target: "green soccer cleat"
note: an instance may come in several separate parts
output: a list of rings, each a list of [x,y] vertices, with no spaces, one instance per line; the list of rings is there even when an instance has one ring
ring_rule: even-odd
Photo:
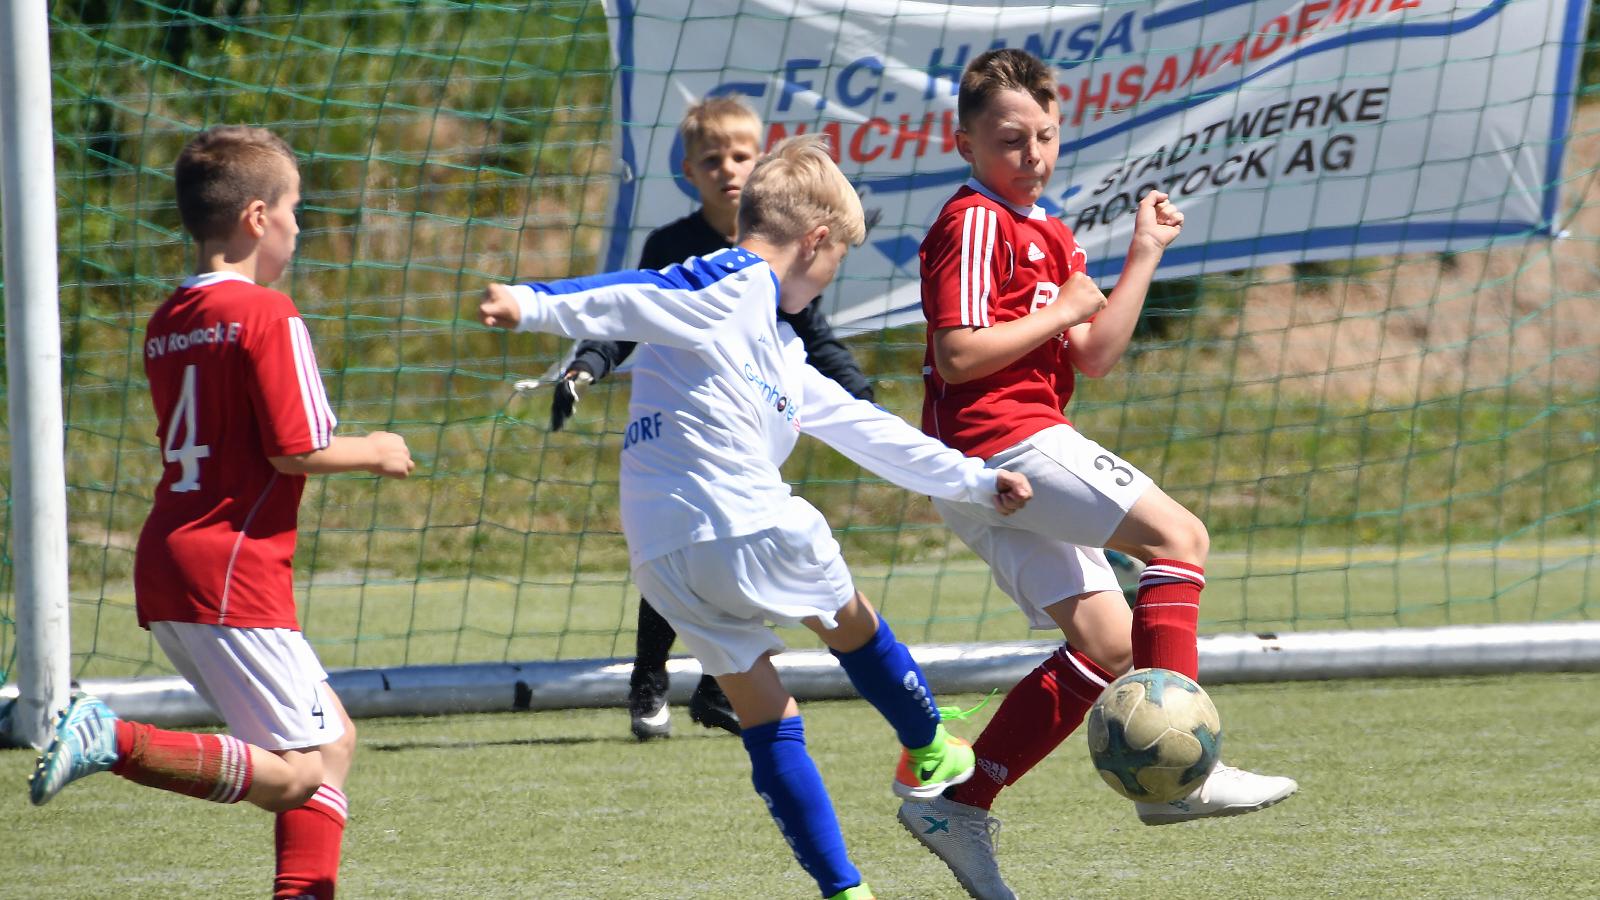
[[[59,717],[53,739],[39,759],[29,780],[30,798],[33,805],[43,805],[70,783],[86,776],[110,769],[117,760],[116,729],[117,716],[101,700],[82,692],[73,695],[71,702]]]
[[[972,776],[975,765],[975,756],[970,744],[963,740],[949,735],[941,723],[937,728],[935,738],[927,747],[915,749],[905,748],[902,753],[893,783],[894,793],[904,799],[924,799],[940,795],[947,788],[965,782]]]
[[[875,896],[871,888],[867,884],[863,883],[831,896],[826,900],[875,900]]]

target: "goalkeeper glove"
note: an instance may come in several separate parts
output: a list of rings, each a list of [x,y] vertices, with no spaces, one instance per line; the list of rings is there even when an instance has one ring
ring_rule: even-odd
[[[574,365],[555,383],[550,415],[550,431],[560,431],[567,420],[573,413],[585,389],[596,379],[586,366]]]

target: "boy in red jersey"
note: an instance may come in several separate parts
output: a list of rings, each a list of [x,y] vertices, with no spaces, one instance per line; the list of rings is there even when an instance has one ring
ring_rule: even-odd
[[[906,801],[898,814],[903,824],[946,863],[975,898],[1011,898],[994,861],[987,814],[998,792],[1024,775],[1074,730],[1108,682],[1131,667],[1163,667],[1196,678],[1198,603],[1209,540],[1204,524],[1130,463],[1076,432],[1061,412],[1073,390],[1075,372],[1103,377],[1124,354],[1163,250],[1180,232],[1183,216],[1158,190],[1142,198],[1124,268],[1108,299],[1085,273],[1086,258],[1067,227],[1036,204],[1049,182],[1059,153],[1059,106],[1051,69],[1023,50],[1003,49],[981,54],[964,71],[958,98],[957,147],[974,175],[943,208],[920,248],[923,307],[928,323],[923,431],[993,466],[1027,474],[1037,494],[1029,507],[1006,519],[934,500],[943,519],[993,570],[995,581],[1022,608],[1034,628],[1060,628],[1067,643],[1013,688],[975,744],[978,774],[937,799]],[[1298,787],[1292,779],[1259,776],[1220,764],[1192,795],[1170,804],[1137,804],[1140,819],[1151,825],[1253,811],[1284,799]],[[1131,612],[1103,551],[1108,546],[1147,563]]]
[[[101,700],[75,694],[29,781],[32,803],[43,805],[71,781],[106,769],[138,783],[217,802],[248,801],[277,815],[275,897],[333,898],[348,804],[342,791],[355,746],[355,730],[298,624],[291,580],[298,507],[306,475],[358,471],[404,479],[414,466],[403,437],[385,432],[338,438],[305,324],[290,297],[261,286],[280,276],[295,252],[300,177],[289,145],[264,129],[225,125],[200,134],[184,148],[175,166],[179,215],[198,245],[199,267],[151,317],[143,350],[165,465],[135,556],[137,615],[179,671],[228,725],[231,735],[173,732],[118,718]]]

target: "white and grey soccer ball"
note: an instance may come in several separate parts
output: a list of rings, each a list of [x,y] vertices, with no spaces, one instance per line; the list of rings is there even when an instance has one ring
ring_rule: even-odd
[[[1113,681],[1090,710],[1086,738],[1096,770],[1112,789],[1128,799],[1147,802],[1169,802],[1188,795],[1202,782],[1216,764],[1222,741],[1221,721],[1211,700],[1195,681],[1168,669],[1138,669]]]

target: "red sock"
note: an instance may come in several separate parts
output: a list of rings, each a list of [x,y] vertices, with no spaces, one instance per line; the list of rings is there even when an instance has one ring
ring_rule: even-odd
[[[112,772],[140,784],[215,802],[233,803],[243,799],[253,778],[249,744],[227,735],[166,731],[138,722],[119,720],[116,724],[118,761],[112,766]]]
[[[342,839],[347,818],[347,798],[339,789],[324,784],[304,806],[279,814],[276,819],[275,836],[277,867],[273,896],[274,900],[285,898],[328,900],[334,898],[340,860]]]
[[[1176,671],[1193,679],[1198,677],[1197,635],[1199,596],[1205,582],[1203,568],[1176,560],[1156,558],[1151,560],[1140,576],[1140,585],[1134,610],[1132,638],[1134,668],[1160,667]]]
[[[999,791],[1016,782],[1065,740],[1080,725],[1089,709],[1113,677],[1079,651],[1064,645],[1026,676],[1009,693],[974,745],[978,768],[971,779],[946,794],[955,802],[990,809]]]

